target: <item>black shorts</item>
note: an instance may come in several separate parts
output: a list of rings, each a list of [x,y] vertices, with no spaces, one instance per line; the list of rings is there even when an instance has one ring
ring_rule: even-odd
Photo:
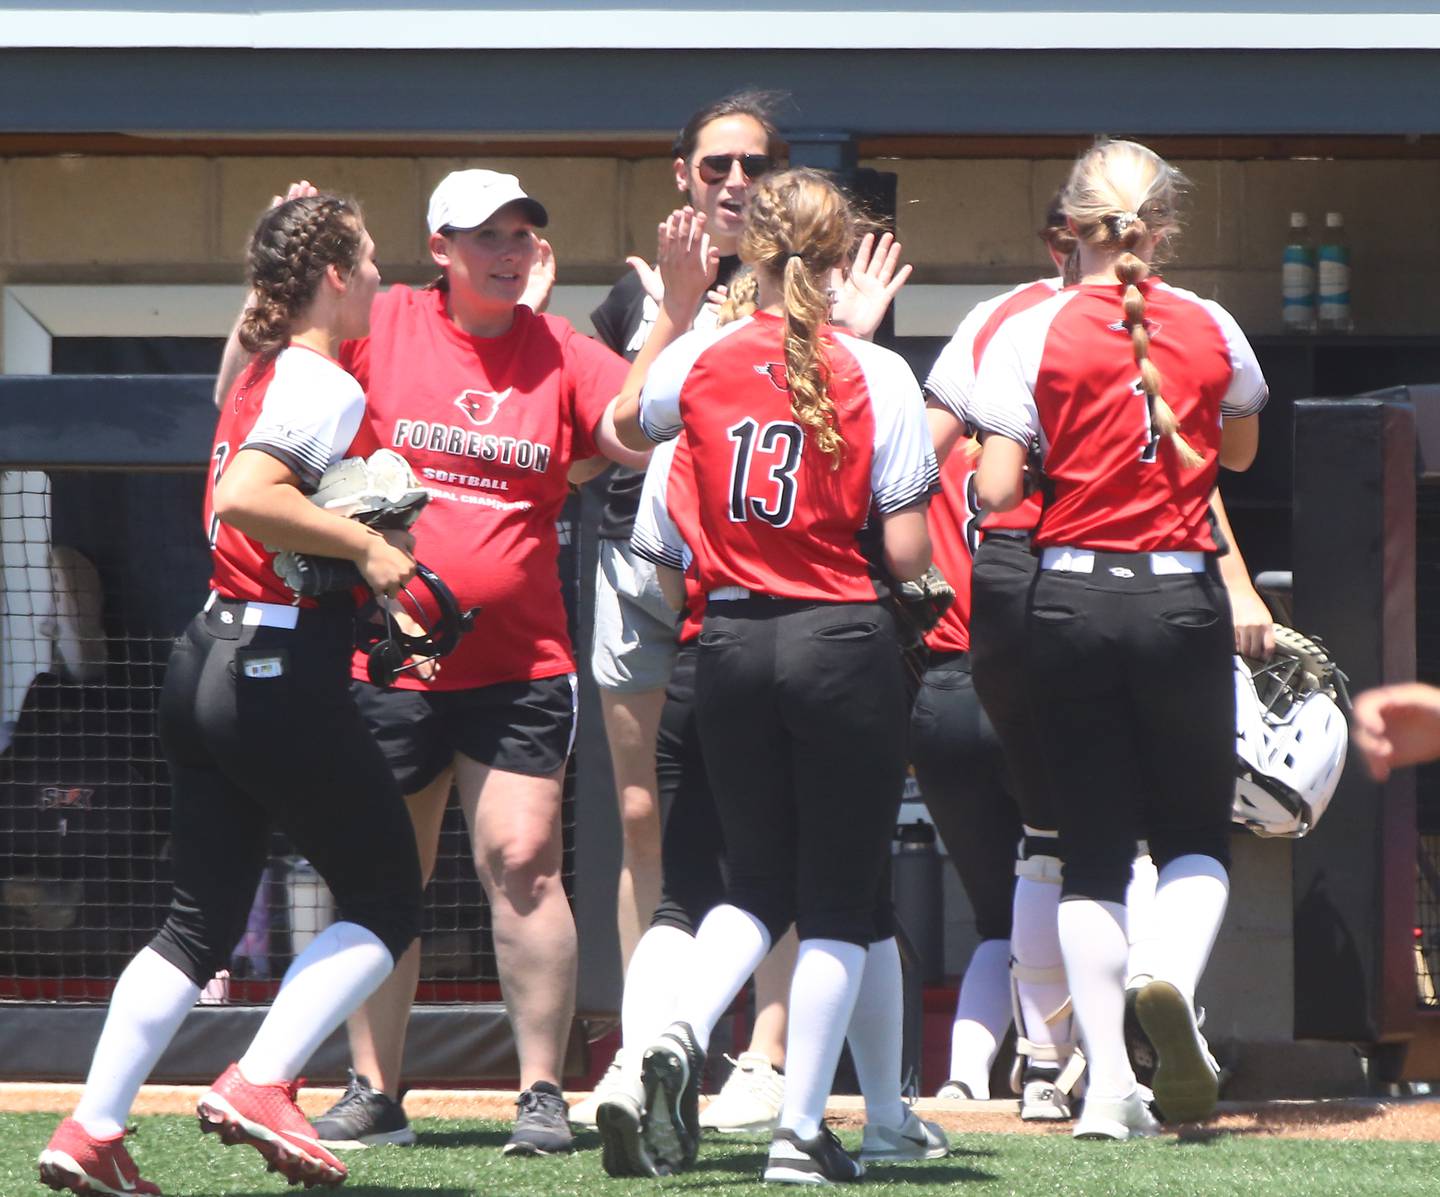
[[[973,566],[970,631],[972,672],[975,689],[1002,744],[1013,794],[1018,800],[1025,824],[1036,830],[1054,831],[1058,824],[1057,800],[1040,750],[1026,692],[1027,676],[1022,666],[1028,641],[1026,611],[1037,568],[1026,534],[1005,532],[987,534],[975,554]]]
[[[1001,745],[973,687],[969,653],[946,653],[933,656],[913,707],[910,726],[910,754],[922,796],[974,911],[977,934],[982,940],[1010,938],[1017,848],[1021,835],[1021,818],[1017,803],[1009,791]]]
[[[440,776],[458,752],[486,766],[529,776],[548,776],[564,766],[573,746],[576,715],[576,675],[562,674],[547,678],[500,683],[468,690],[422,691],[380,688],[359,680],[352,683],[355,700],[403,793],[415,794]]]
[[[1124,902],[1137,840],[1146,839],[1157,868],[1184,854],[1208,855],[1227,866],[1234,783],[1235,696],[1232,665],[1233,637],[1228,599],[1211,558],[1205,572],[1153,576],[1139,555],[1097,554],[1092,574],[1040,570],[1032,594],[1025,671],[1041,753],[1052,775],[1065,778],[1058,826],[1066,895]]]

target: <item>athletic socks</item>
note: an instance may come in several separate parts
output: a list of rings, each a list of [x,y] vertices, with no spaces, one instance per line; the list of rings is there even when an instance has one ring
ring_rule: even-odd
[[[1229,887],[1228,873],[1219,862],[1211,856],[1192,854],[1170,860],[1160,871],[1153,911],[1157,940],[1152,976],[1173,983],[1193,1004],[1196,987],[1207,963],[1227,907]]]
[[[786,1070],[786,1085],[780,1125],[805,1140],[817,1136],[866,964],[867,949],[852,943],[818,938],[801,940],[791,991]]]
[[[865,1101],[867,1125],[898,1128],[904,1124],[906,1111],[901,1092],[901,1067],[904,1005],[900,955],[894,936],[870,945],[866,951],[861,980],[846,1034],[859,1085]]]
[[[1132,879],[1126,891],[1127,933],[1130,946],[1129,978],[1145,975],[1153,975],[1156,951],[1163,948],[1163,938],[1157,929],[1154,907],[1158,879],[1155,864],[1147,852],[1136,857],[1132,869]]]
[[[695,938],[686,931],[672,925],[659,925],[650,927],[637,943],[626,972],[621,1007],[622,1044],[627,1050],[627,1061],[632,1060],[637,1074],[642,1051],[675,1019],[678,985],[691,976]]]
[[[1073,1040],[1069,1015],[1057,1016],[1070,998],[1070,986],[1067,980],[1058,927],[1057,909],[1060,905],[1061,885],[1017,877],[1014,898],[1011,944],[1016,990],[1024,1025],[1016,1030],[1033,1043],[1039,1045],[1067,1045]]]
[[[1075,1011],[1084,1038],[1089,1079],[1087,1093],[1088,1098],[1116,1099],[1128,1097],[1137,1083],[1129,1061],[1123,1033],[1124,995],[1128,957],[1125,909],[1120,903],[1071,897],[1059,904],[1058,925]]]
[[[106,1138],[122,1133],[138,1090],[148,1077],[201,992],[201,986],[148,946],[134,957],[115,985],[104,1024],[74,1118],[93,1138]]]
[[[710,1034],[740,989],[765,957],[771,946],[769,934],[763,924],[747,911],[729,904],[722,904],[710,910],[696,933],[688,976],[682,983],[673,1018],[689,1024],[701,1049],[708,1050]]]
[[[238,1066],[246,1081],[259,1085],[293,1081],[327,1036],[370,996],[391,972],[394,962],[389,950],[373,933],[359,924],[340,921],[322,931],[291,964],[269,1012]]]
[[[947,1079],[963,1082],[975,1100],[988,1100],[990,1071],[1012,1017],[1010,969],[1011,940],[991,939],[980,942],[974,951],[962,979],[951,1034],[950,1064]]]

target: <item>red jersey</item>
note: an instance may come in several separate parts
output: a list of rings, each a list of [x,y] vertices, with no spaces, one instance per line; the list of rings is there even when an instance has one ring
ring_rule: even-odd
[[[712,332],[692,332],[669,346],[653,365],[642,396],[640,422],[649,437],[659,442],[686,430],[670,470],[692,472],[697,504],[672,511],[706,593],[729,585],[779,597],[828,601],[874,601],[875,591],[855,537],[874,507],[883,515],[927,499],[938,476],[919,389],[904,360],[889,351],[825,327],[821,333],[836,427],[844,443],[837,468],[792,415],[784,365],[782,317],[759,313]]]
[[[206,488],[204,514],[212,555],[211,588],[225,598],[314,607],[314,599],[301,599],[274,574],[274,552],[214,517],[214,488],[235,453],[248,448],[264,452],[281,461],[297,475],[306,494],[313,492],[324,471],[347,455],[363,416],[366,403],[361,385],[333,359],[297,344],[247,368],[234,383],[220,411]]]
[[[557,567],[558,539],[555,523],[568,492],[566,476],[570,461],[596,454],[593,430],[629,372],[625,360],[560,319],[517,307],[510,331],[496,338],[469,337],[447,317],[444,293],[397,286],[375,299],[369,337],[342,346],[342,359],[365,387],[368,404],[363,440],[367,449],[389,447],[405,456],[433,497],[415,526],[417,558],[443,577],[463,608],[481,607],[474,627],[431,682],[406,673],[395,684],[401,688],[454,690],[556,675],[574,670]],[[354,676],[365,677],[364,661],[357,656]]]
[[[925,639],[934,652],[968,651],[972,559],[979,542],[980,529],[1005,528],[1030,529],[1040,520],[1040,497],[1032,495],[1009,513],[982,513],[975,490],[974,463],[964,445],[957,446],[941,469],[941,492],[933,501],[927,516],[936,566],[955,590],[956,600]],[[1017,286],[1004,294],[976,305],[965,317],[937,359],[925,383],[925,391],[972,431],[975,425],[968,410],[976,375],[985,349],[1004,320],[1052,297],[1063,285],[1058,277]]]
[[[1163,394],[1178,418],[1183,436],[1206,460],[1195,469],[1183,467],[1167,438],[1158,437],[1124,324],[1120,284],[1080,285],[1005,321],[983,355],[971,409],[979,425],[1027,445],[1039,436],[1045,474],[1054,490],[1034,539],[1037,546],[1070,545],[1105,551],[1216,550],[1209,522],[1209,497],[1216,480],[1222,420],[1256,414],[1269,395],[1253,351],[1233,318],[1220,305],[1152,278],[1142,284],[1151,357],[1163,377]]]

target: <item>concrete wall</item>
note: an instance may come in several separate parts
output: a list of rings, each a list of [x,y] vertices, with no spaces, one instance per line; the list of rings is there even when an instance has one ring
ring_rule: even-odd
[[[416,281],[429,275],[422,218],[429,190],[447,170],[476,163],[514,172],[549,207],[562,284],[613,282],[629,253],[653,253],[654,225],[677,198],[666,160],[516,157],[478,162],[450,158],[66,157],[0,159],[0,286],[7,282],[218,282],[236,279],[247,230],[272,193],[297,176],[356,195],[364,202],[384,273],[394,281]],[[1344,212],[1353,255],[1353,314],[1360,333],[1427,333],[1440,328],[1427,288],[1440,264],[1440,224],[1430,214],[1440,190],[1440,161],[1372,161],[1203,161],[1179,163],[1195,182],[1187,225],[1167,277],[1226,304],[1250,333],[1279,332],[1279,261],[1291,209],[1305,210],[1317,227],[1328,209]],[[1032,278],[1046,263],[1033,232],[1069,164],[1060,161],[911,159],[869,162],[899,175],[899,231],[920,283],[1005,283]]]

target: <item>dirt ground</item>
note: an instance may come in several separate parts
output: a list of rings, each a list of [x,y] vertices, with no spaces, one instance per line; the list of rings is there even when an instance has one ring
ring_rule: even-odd
[[[1179,1137],[1190,1139],[1236,1134],[1312,1139],[1408,1141],[1440,1141],[1440,1098],[1342,1099],[1256,1103],[1222,1103],[1215,1117],[1203,1123],[1178,1127]],[[914,1108],[952,1132],[1053,1134],[1068,1133],[1069,1127],[1019,1122],[1015,1101],[949,1102],[921,1099]],[[410,1117],[508,1119],[514,1116],[515,1093],[489,1090],[412,1090],[405,1098]],[[0,1112],[70,1112],[79,1096],[78,1084],[13,1083],[0,1085]],[[146,1086],[135,1105],[134,1114],[191,1114],[204,1086]],[[833,1098],[827,1118],[838,1127],[855,1127],[863,1123],[863,1108],[858,1098]],[[323,1111],[340,1096],[341,1090],[317,1088],[301,1092],[300,1104],[311,1117]]]

